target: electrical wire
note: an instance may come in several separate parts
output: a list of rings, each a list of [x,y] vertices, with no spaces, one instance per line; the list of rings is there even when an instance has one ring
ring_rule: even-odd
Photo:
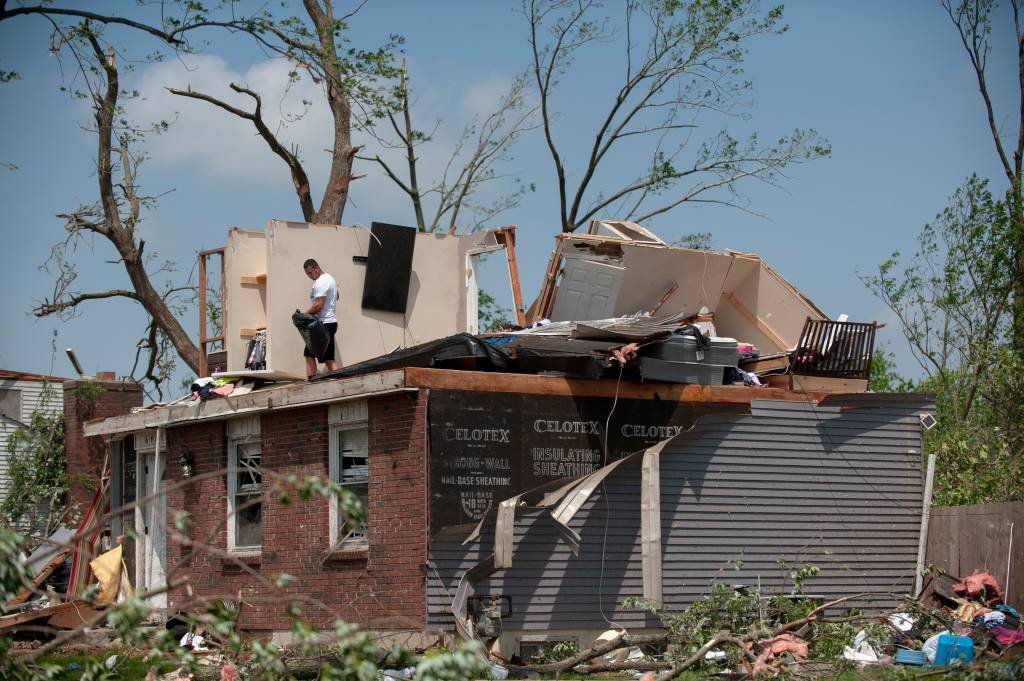
[[[625,627],[610,620],[606,614],[603,603],[603,581],[605,569],[605,561],[607,553],[607,537],[611,511],[610,500],[607,490],[605,480],[601,480],[602,497],[604,498],[606,507],[602,546],[601,563],[598,594],[600,614],[607,624],[612,628],[625,632]],[[608,447],[608,437],[611,419],[616,409],[619,396],[621,380],[625,364],[620,363],[620,369],[616,384],[614,400],[606,420],[603,445],[604,453],[604,466],[608,465],[609,452]]]

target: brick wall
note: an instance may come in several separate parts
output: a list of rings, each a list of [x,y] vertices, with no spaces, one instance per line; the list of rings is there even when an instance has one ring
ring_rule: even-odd
[[[91,381],[104,389],[95,399],[85,399],[86,391],[82,387],[85,381],[69,380],[63,383],[63,401],[65,421],[65,442],[68,474],[70,479],[69,500],[71,522],[76,523],[81,514],[92,501],[109,447],[109,438],[105,436],[86,438],[84,432],[84,422],[128,413],[132,407],[141,406],[144,398],[141,387],[135,384],[117,381]]]
[[[328,476],[328,410],[326,406],[266,413],[261,418],[262,464],[263,468],[262,547],[259,557],[244,557],[245,569],[223,554],[227,547],[227,478],[220,474],[204,479],[204,474],[222,470],[228,462],[224,422],[185,426],[168,430],[170,461],[176,461],[183,446],[191,449],[197,459],[194,480],[179,488],[174,483],[182,481],[180,467],[168,466],[168,510],[170,522],[178,508],[192,513],[191,539],[211,545],[217,553],[201,550],[192,553],[178,542],[168,541],[169,578],[189,576],[195,599],[180,590],[171,593],[171,608],[190,609],[198,599],[219,596],[242,602],[240,626],[249,630],[288,630],[292,624],[283,612],[288,601],[298,601],[308,621],[325,628],[337,617],[377,630],[425,628],[426,497],[425,400],[412,393],[370,399],[369,404],[369,550],[332,552],[329,543],[329,504],[320,496],[304,502],[287,484],[288,504],[274,488],[275,476]],[[282,572],[296,579],[284,590],[271,585]]]

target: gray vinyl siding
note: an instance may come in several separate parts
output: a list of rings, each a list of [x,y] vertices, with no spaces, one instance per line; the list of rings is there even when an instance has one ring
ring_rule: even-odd
[[[693,430],[667,445],[660,458],[663,573],[665,606],[680,610],[701,597],[715,580],[779,591],[790,587],[778,562],[817,565],[822,572],[807,583],[807,592],[829,599],[865,592],[905,594],[913,588],[923,494],[920,412],[932,410],[930,402],[908,398],[901,402],[845,409],[792,402],[754,401],[750,415],[704,416]],[[517,515],[513,566],[478,584],[476,595],[506,595],[512,598],[512,615],[503,622],[506,630],[604,629],[608,620],[627,627],[658,626],[650,616],[621,608],[624,597],[643,595],[640,532],[640,461],[609,475],[604,494],[599,488],[570,524],[582,537],[579,557],[574,557],[545,512]],[[493,527],[487,528],[480,539],[464,547],[459,539],[431,542],[428,578],[428,618],[431,626],[454,627],[449,607],[461,574],[493,553]],[[884,596],[855,602],[863,608],[882,607],[893,600]]]
[[[30,420],[33,412],[41,406],[51,413],[63,411],[63,397],[62,386],[59,382],[51,384],[52,390],[46,404],[42,404],[43,390],[43,382],[37,381],[0,379],[0,390],[21,390],[21,414],[20,421],[27,424]],[[18,424],[0,416],[0,503],[6,498],[9,487],[8,467],[9,463],[8,442],[9,438],[18,429]]]

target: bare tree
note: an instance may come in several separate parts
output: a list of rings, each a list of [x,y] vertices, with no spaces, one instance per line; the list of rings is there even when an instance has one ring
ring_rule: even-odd
[[[526,103],[527,83],[525,75],[513,80],[508,91],[498,102],[494,111],[482,119],[473,119],[462,131],[438,178],[424,188],[420,183],[423,168],[419,167],[418,147],[432,141],[441,121],[436,122],[432,133],[426,133],[413,127],[408,76],[403,65],[399,90],[401,112],[388,112],[387,117],[396,139],[389,139],[377,134],[376,139],[387,149],[402,151],[406,167],[405,179],[381,154],[358,157],[377,163],[401,191],[410,199],[419,232],[434,232],[445,223],[448,234],[454,234],[462,223],[467,232],[478,229],[501,213],[515,207],[526,192],[532,190],[532,185],[523,185],[515,175],[511,179],[515,187],[489,203],[477,202],[478,192],[486,186],[510,177],[497,172],[497,164],[510,160],[509,150],[522,133],[536,128],[535,115],[537,108]],[[430,199],[435,200],[435,207],[428,223],[424,204]],[[473,216],[468,222],[459,220],[467,211]]]
[[[137,233],[145,209],[152,208],[158,196],[142,194],[137,181],[138,170],[146,157],[135,149],[145,131],[127,122],[119,99],[128,92],[122,91],[114,46],[103,48],[99,26],[121,25],[152,36],[175,50],[190,51],[185,34],[194,29],[213,25],[193,2],[167,3],[181,8],[180,18],[165,14],[163,27],[152,26],[123,16],[101,14],[76,8],[60,8],[49,2],[8,8],[6,0],[0,0],[0,21],[32,16],[47,19],[52,26],[51,51],[59,57],[63,50],[69,51],[74,63],[72,80],[80,85],[73,89],[73,95],[91,102],[93,122],[91,129],[97,134],[96,176],[98,181],[98,201],[57,216],[63,220],[67,237],[55,245],[44,268],[55,273],[54,291],[34,308],[34,315],[69,317],[79,314],[79,306],[89,301],[122,298],[138,302],[150,316],[146,331],[139,341],[131,374],[135,378],[143,351],[147,355],[140,379],[152,386],[156,398],[163,398],[163,384],[172,376],[176,354],[193,371],[198,369],[199,351],[179,321],[195,296],[191,284],[176,285],[169,280],[159,284],[155,278],[174,273],[174,263],[166,262],[152,266],[157,256],[145,251],[145,242]],[[84,236],[99,236],[111,245],[119,256],[112,263],[122,265],[132,287],[97,291],[82,291],[76,287],[77,269],[74,256]],[[1,81],[17,79],[15,71],[3,71]],[[65,17],[81,22],[70,26],[59,22]],[[165,121],[155,125],[156,130],[167,127]]]
[[[566,152],[556,139],[555,95],[583,48],[605,48],[617,38],[608,21],[593,18],[601,5],[595,0],[523,0],[522,12],[528,22],[532,75],[538,92],[545,139],[553,161],[559,192],[561,231],[570,232],[600,214],[611,210],[618,217],[644,221],[687,202],[718,203],[747,209],[747,202],[737,185],[748,178],[775,185],[787,166],[830,154],[830,146],[813,131],[798,130],[765,147],[753,136],[743,144],[724,130],[716,135],[700,135],[701,120],[708,115],[738,116],[750,83],[741,78],[745,42],[756,35],[782,32],[780,6],[760,16],[753,0],[670,2],[666,0],[627,0],[621,37],[624,47],[623,72],[605,104],[596,90],[590,97],[597,111],[604,111],[579,173],[566,168]],[[644,145],[651,150],[649,164],[635,179],[600,190],[599,174],[612,165],[612,152],[626,146]],[[616,82],[609,72],[606,82]]]
[[[367,123],[382,112],[390,100],[383,81],[398,73],[392,66],[391,50],[402,41],[394,35],[380,50],[361,51],[348,47],[344,38],[347,21],[365,2],[358,2],[354,12],[335,18],[331,0],[304,0],[309,23],[295,17],[276,17],[263,6],[251,15],[238,15],[232,2],[219,3],[209,10],[191,0],[168,0],[159,4],[159,23],[151,24],[118,15],[109,15],[47,2],[8,8],[7,0],[0,0],[0,22],[30,16],[45,18],[53,27],[54,53],[69,49],[75,62],[76,82],[86,84],[74,92],[92,103],[98,143],[97,170],[99,201],[58,217],[64,219],[67,239],[55,246],[47,265],[56,268],[55,290],[34,309],[36,316],[73,316],[87,301],[122,298],[140,302],[151,319],[139,344],[133,373],[139,369],[141,351],[149,352],[142,372],[161,396],[160,382],[169,377],[174,364],[171,349],[194,371],[198,369],[199,351],[177,319],[194,301],[194,287],[170,282],[158,286],[153,277],[172,274],[172,263],[157,264],[136,231],[145,211],[159,197],[140,193],[136,175],[145,155],[136,150],[144,131],[126,121],[118,99],[122,94],[112,45],[103,50],[101,26],[121,26],[150,36],[177,52],[193,52],[189,37],[197,29],[208,28],[251,36],[267,50],[294,63],[293,80],[303,72],[322,85],[335,122],[331,170],[318,209],[313,206],[309,181],[296,148],[286,149],[262,119],[260,95],[247,88],[231,84],[235,91],[249,95],[255,103],[253,112],[242,111],[201,93],[178,93],[210,101],[253,123],[266,143],[289,164],[304,219],[315,222],[339,223],[348,195],[355,149],[351,142],[352,126]],[[124,267],[132,287],[95,291],[79,291],[72,257],[83,235],[99,235],[117,250],[117,262]],[[0,82],[18,78],[15,71],[0,71]],[[61,23],[69,18],[83,23],[71,25]]]
[[[122,93],[114,48],[110,45],[105,50],[88,19],[67,31],[53,24],[58,45],[69,49],[75,61],[84,90],[79,94],[89,98],[93,111],[94,130],[97,136],[97,174],[99,201],[58,216],[65,220],[66,239],[55,247],[50,261],[57,266],[57,279],[52,296],[43,300],[33,311],[38,316],[74,314],[78,306],[88,301],[115,298],[123,298],[136,301],[145,309],[151,320],[147,334],[151,351],[147,377],[156,379],[161,341],[166,339],[186,364],[194,370],[198,367],[198,350],[179,321],[174,310],[175,300],[187,287],[167,286],[160,292],[152,276],[169,270],[171,266],[166,263],[154,272],[148,270],[145,243],[137,233],[145,209],[158,197],[141,194],[137,179],[137,171],[145,156],[132,151],[132,146],[142,132],[125,121],[118,100]],[[114,289],[90,292],[77,291],[74,286],[77,275],[71,257],[84,233],[99,236],[113,246],[131,284],[131,289]]]
[[[1015,114],[1017,129],[1015,135],[1000,130],[986,75],[988,57],[991,52],[990,38],[992,27],[992,14],[998,8],[994,0],[963,0],[955,4],[949,0],[943,0],[942,5],[955,27],[975,73],[985,110],[988,125],[999,161],[1009,184],[1007,206],[1009,211],[1014,247],[1012,260],[1013,274],[1012,328],[1013,346],[1020,357],[1024,358],[1024,197],[1022,193],[1022,164],[1024,160],[1024,32],[1022,28],[1020,0],[1009,0],[1013,18],[1018,77],[1016,88],[1018,110]],[[1009,154],[1004,138],[1016,141]]]
[[[251,110],[242,109],[212,95],[189,89],[169,88],[170,93],[207,102],[251,123],[270,150],[287,164],[305,222],[340,224],[348,197],[351,181],[356,178],[352,173],[353,162],[358,149],[352,142],[352,126],[364,128],[394,104],[388,81],[399,74],[393,63],[392,52],[402,40],[395,35],[381,48],[374,50],[358,50],[347,45],[347,22],[365,4],[363,0],[349,13],[336,18],[332,0],[302,0],[308,18],[292,17],[279,19],[266,12],[241,20],[221,22],[223,26],[251,34],[265,49],[295,64],[291,76],[294,81],[304,72],[322,87],[333,121],[330,171],[318,206],[314,202],[309,178],[298,148],[284,145],[264,118],[260,94],[243,85],[229,83],[231,90],[250,97],[253,105]]]

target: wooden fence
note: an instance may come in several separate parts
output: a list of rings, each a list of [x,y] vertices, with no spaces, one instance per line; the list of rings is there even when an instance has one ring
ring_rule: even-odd
[[[1024,502],[1016,502],[950,507],[935,507],[931,509],[925,564],[934,564],[954,576],[966,576],[976,569],[989,571],[1004,589],[1007,602],[1019,609],[1024,605]]]

